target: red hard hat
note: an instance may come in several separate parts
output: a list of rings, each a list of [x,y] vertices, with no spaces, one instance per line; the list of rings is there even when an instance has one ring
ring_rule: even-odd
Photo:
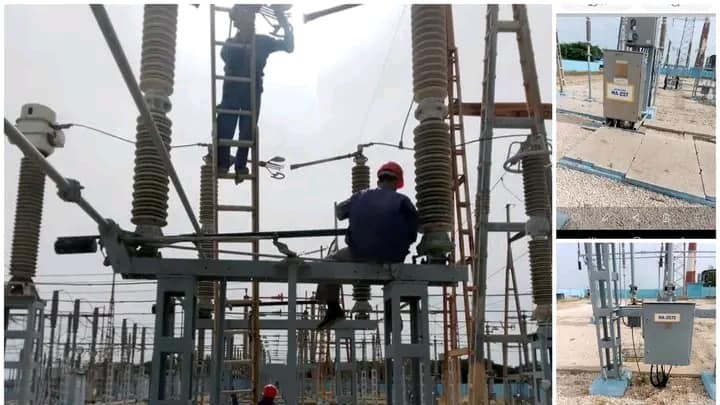
[[[277,388],[273,385],[271,384],[267,384],[263,389],[263,397],[271,399],[275,398],[277,396],[278,392]]]
[[[403,175],[403,171],[400,165],[393,161],[391,161],[382,165],[378,170],[377,174],[378,178],[383,174],[391,174],[397,177],[397,187],[398,189],[402,188],[404,184]]]

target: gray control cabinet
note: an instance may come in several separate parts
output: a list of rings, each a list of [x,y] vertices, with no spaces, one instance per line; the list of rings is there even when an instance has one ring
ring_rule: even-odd
[[[603,108],[605,118],[633,122],[640,121],[645,110],[645,96],[647,55],[643,53],[612,50],[603,50],[604,59]]]
[[[625,24],[626,44],[629,46],[654,47],[658,47],[659,33],[658,17],[627,17],[624,19],[626,26]]]
[[[645,350],[644,363],[649,364],[678,365],[690,365],[695,304],[683,302],[651,302],[643,304],[643,334],[645,342]]]

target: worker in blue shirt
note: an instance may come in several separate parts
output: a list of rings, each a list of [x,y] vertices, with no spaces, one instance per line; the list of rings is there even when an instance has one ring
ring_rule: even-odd
[[[282,5],[273,6],[279,25],[283,29],[283,39],[276,39],[267,35],[255,35],[255,14],[260,11],[261,5],[243,4],[236,5],[229,12],[238,33],[221,48],[221,57],[225,63],[225,76],[247,78],[250,77],[251,52],[248,45],[252,43],[252,36],[255,35],[255,71],[256,71],[255,110],[259,119],[264,70],[269,55],[278,51],[292,53],[295,47],[292,27],[283,12],[288,8]],[[252,116],[218,112],[216,124],[218,139],[233,139],[235,130],[237,124],[239,129],[239,140],[252,140]],[[251,111],[251,91],[250,84],[228,79],[223,84],[222,102],[218,106],[220,109]],[[244,180],[242,176],[249,174],[249,169],[247,168],[248,147],[238,147],[235,156],[235,182],[238,184]],[[230,146],[218,146],[218,173],[228,173],[230,167]],[[247,44],[247,47],[238,47],[238,44]]]
[[[347,247],[339,250],[336,254],[329,256],[326,260],[344,262],[397,263],[402,263],[409,252],[410,245],[416,241],[419,223],[417,210],[408,197],[397,192],[403,185],[403,170],[396,162],[387,162],[378,171],[378,188],[365,190],[353,194],[351,198],[339,204],[335,216],[340,220],[349,219],[348,233],[346,237]],[[340,306],[339,285],[324,283],[318,286],[316,298],[327,305],[326,314],[318,328],[328,327],[338,320],[344,319],[344,312]]]

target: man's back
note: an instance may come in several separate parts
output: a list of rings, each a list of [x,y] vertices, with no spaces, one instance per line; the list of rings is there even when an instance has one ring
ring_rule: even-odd
[[[408,197],[389,189],[378,188],[360,192],[353,195],[350,200],[349,209],[350,230],[347,239],[347,243],[351,248],[355,260],[391,263],[403,262],[408,252],[408,248],[417,238],[418,219],[417,212]]]
[[[230,76],[249,77],[250,73],[249,69],[251,54],[248,48],[224,46],[221,55],[225,63],[225,73]],[[256,35],[255,41],[256,57],[256,70],[258,85],[258,90],[262,92],[262,82],[264,74],[264,70],[268,58],[271,53],[282,50],[286,50],[284,42],[266,35]],[[239,39],[233,37],[230,42],[236,43],[240,43]]]

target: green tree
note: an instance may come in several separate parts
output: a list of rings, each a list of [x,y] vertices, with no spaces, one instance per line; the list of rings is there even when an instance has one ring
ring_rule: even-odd
[[[561,43],[560,46],[561,57],[564,59],[575,60],[583,60],[583,61],[587,59],[587,44],[584,42],[575,42],[573,43]],[[602,51],[598,46],[591,45],[591,60],[597,60],[602,58]]]

